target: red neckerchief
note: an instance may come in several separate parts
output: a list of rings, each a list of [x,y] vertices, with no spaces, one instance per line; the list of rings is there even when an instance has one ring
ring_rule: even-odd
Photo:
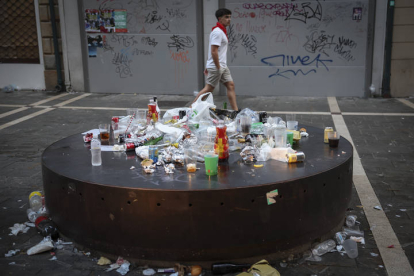
[[[225,27],[221,23],[217,22],[216,26],[215,26],[211,29],[213,30],[218,27],[219,28],[224,32],[227,38],[228,38],[227,33],[227,31]]]

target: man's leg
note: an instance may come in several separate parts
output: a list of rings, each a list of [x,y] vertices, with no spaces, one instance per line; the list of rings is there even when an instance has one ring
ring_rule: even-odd
[[[233,110],[234,110],[238,111],[237,100],[236,102],[235,86],[233,81],[231,81],[224,83],[227,89],[227,96],[230,104]]]
[[[214,91],[214,87],[212,85],[208,84],[206,84],[204,88],[200,91],[199,92],[196,97],[192,103],[193,103],[203,94],[208,92],[212,92]]]

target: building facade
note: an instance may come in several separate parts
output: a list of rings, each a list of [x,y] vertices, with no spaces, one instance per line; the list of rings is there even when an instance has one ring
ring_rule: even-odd
[[[210,30],[217,23],[213,13],[222,6],[232,10],[232,23],[228,30],[228,64],[236,85],[236,93],[240,95],[279,96],[349,96],[364,97],[384,94],[383,83],[389,76],[389,93],[395,97],[414,96],[413,87],[414,58],[411,50],[414,45],[414,4],[410,0],[396,1],[391,11],[395,14],[393,22],[389,22],[390,6],[395,2],[385,0],[299,1],[277,0],[262,2],[242,0],[149,0],[143,1],[107,0],[38,0],[24,1],[28,7],[22,7],[17,0],[1,0],[0,4],[7,20],[6,29],[0,40],[0,86],[13,84],[25,89],[54,89],[65,88],[70,91],[105,93],[173,94],[190,95],[204,86],[204,71]],[[393,30],[391,58],[387,58],[387,24],[393,24]],[[18,27],[16,22],[28,22],[24,34]],[[53,21],[50,7],[53,1],[55,19]],[[54,55],[56,46],[60,55]],[[53,33],[53,22],[57,28]],[[23,53],[30,56],[30,61]]]

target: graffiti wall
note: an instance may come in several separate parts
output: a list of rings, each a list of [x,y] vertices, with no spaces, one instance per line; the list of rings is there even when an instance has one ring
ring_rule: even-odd
[[[197,59],[196,0],[84,0],[82,9],[85,26],[85,40],[87,44],[87,58],[89,89],[92,92],[131,93],[152,94],[190,94],[198,88],[197,79]]]
[[[229,42],[228,62],[236,87],[236,94],[251,95],[253,90],[255,95],[290,95],[313,96],[364,96],[367,42],[369,38],[368,31],[368,0],[354,1],[321,1],[269,1],[263,2],[236,0],[225,0],[225,6],[232,11],[232,22],[228,30]]]

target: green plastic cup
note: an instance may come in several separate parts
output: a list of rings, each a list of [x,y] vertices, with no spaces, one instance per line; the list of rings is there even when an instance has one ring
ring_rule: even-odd
[[[214,154],[206,154],[204,157],[205,163],[206,175],[210,175],[209,176],[218,174],[218,155]]]
[[[289,145],[293,146],[293,132],[287,132],[287,141],[291,144]]]

